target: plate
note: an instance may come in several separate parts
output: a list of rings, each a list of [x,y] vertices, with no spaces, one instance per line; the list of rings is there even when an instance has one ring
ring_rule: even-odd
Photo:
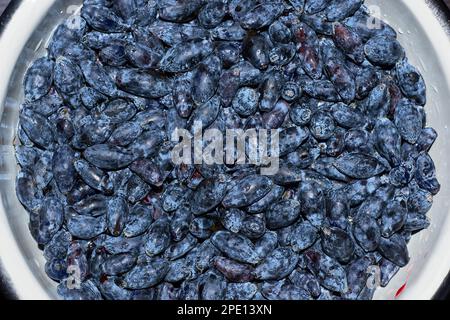
[[[426,107],[428,124],[437,130],[439,137],[432,149],[431,156],[435,161],[438,178],[442,186],[441,192],[434,198],[434,204],[429,214],[432,223],[430,228],[414,236],[408,246],[411,258],[410,263],[397,274],[387,287],[378,289],[374,299],[432,299],[450,270],[450,172],[449,168],[450,146],[450,61],[449,57],[450,47],[449,24],[433,0],[369,0],[365,2],[375,15],[391,24],[398,32],[398,38],[404,47],[412,64],[418,67],[424,76],[428,89],[428,103]],[[16,198],[14,188],[17,169],[13,145],[18,119],[19,106],[24,99],[21,85],[25,71],[33,60],[44,55],[46,44],[56,26],[64,19],[78,12],[82,0],[40,0],[38,1],[14,1],[3,19],[0,32],[0,102],[0,155],[0,267],[16,297],[20,299],[57,299],[55,283],[47,277],[44,271],[45,259],[28,231],[28,215]]]

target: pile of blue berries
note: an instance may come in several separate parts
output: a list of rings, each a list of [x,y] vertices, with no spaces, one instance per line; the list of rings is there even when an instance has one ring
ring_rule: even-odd
[[[25,100],[20,110],[16,156],[20,168],[16,183],[17,196],[30,215],[29,230],[46,257],[45,272],[58,283],[58,294],[65,299],[371,299],[378,284],[385,287],[398,270],[409,262],[407,244],[412,235],[430,225],[427,215],[440,188],[429,152],[438,134],[426,124],[424,106],[426,102],[425,82],[417,69],[409,63],[392,27],[372,17],[361,0],[85,0],[79,16],[72,17],[57,27],[48,46],[47,55],[33,62],[24,78]],[[195,121],[202,121],[203,128],[228,129],[280,129],[280,170],[273,176],[262,175],[257,165],[175,165],[171,160],[171,134],[176,127],[191,130]],[[367,286],[369,276],[374,279],[374,286]],[[369,270],[379,270],[378,280]]]

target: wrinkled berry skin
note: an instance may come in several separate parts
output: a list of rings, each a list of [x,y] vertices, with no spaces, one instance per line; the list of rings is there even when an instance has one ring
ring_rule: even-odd
[[[419,105],[426,105],[426,86],[423,78],[418,69],[413,66],[405,59],[398,62],[396,66],[396,75],[399,86],[403,93],[405,95]]]
[[[394,117],[396,125],[402,138],[411,144],[415,144],[421,133],[422,127],[422,119],[421,114],[418,108],[406,99],[403,99],[397,104]]]
[[[319,79],[322,73],[323,67],[323,62],[318,45],[319,41],[315,33],[308,25],[304,24],[298,24],[292,31],[294,37],[297,42],[298,54],[303,64],[303,68],[308,75],[314,79]]]
[[[339,22],[334,25],[334,40],[337,46],[351,59],[357,64],[361,64],[364,60],[364,51],[363,44],[362,40],[357,33]]]
[[[336,90],[342,98],[344,102],[348,102],[353,101],[356,95],[356,86],[354,76],[350,71],[345,65],[342,55],[337,49],[331,41],[324,40],[320,43],[322,55],[324,62],[324,69],[329,79],[334,85]]]
[[[417,159],[416,168],[416,180],[419,186],[425,190],[429,191],[434,195],[438,193],[440,189],[440,185],[436,178],[436,175],[434,163],[430,156],[426,153],[421,153]]]
[[[240,264],[222,257],[218,257],[214,258],[214,267],[221,272],[227,279],[233,282],[248,282],[253,280],[254,278],[253,272],[253,268],[247,265]]]
[[[22,76],[23,101],[19,101],[17,135],[12,139],[18,166],[15,187],[17,198],[27,212],[29,232],[44,256],[43,270],[57,285],[58,297],[70,300],[372,300],[379,271],[380,286],[386,287],[400,269],[409,263],[408,243],[416,233],[431,227],[430,211],[441,186],[438,180],[441,168],[431,158],[439,133],[427,123],[426,88],[424,77],[409,61],[394,28],[372,15],[363,0],[83,0],[79,12],[62,21],[55,29],[42,55],[30,64]],[[79,277],[80,285],[73,289],[72,277]]]

